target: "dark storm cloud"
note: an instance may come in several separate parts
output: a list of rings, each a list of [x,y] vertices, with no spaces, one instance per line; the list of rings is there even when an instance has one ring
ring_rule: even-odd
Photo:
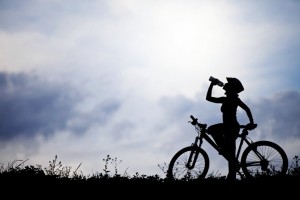
[[[17,136],[30,137],[38,133],[42,133],[48,135],[52,133],[56,130],[65,128],[68,119],[75,114],[74,110],[74,106],[78,99],[78,95],[69,87],[65,85],[56,83],[52,83],[40,80],[38,77],[22,73],[14,74],[0,73],[0,140],[8,140]]]
[[[264,131],[269,131],[265,133],[271,132],[272,136],[284,139],[287,138],[300,138],[300,108],[299,104],[300,100],[300,92],[296,91],[287,91],[285,92],[279,93],[275,95],[271,98],[261,100],[260,102],[255,104],[251,105],[255,114],[255,119],[259,125]]]
[[[78,90],[66,84],[55,82],[43,81],[40,77],[23,73],[12,74],[4,73],[0,73],[0,140],[8,140],[19,136],[28,138],[37,134],[41,134],[48,136],[59,130],[68,130],[75,134],[84,134],[85,131],[95,125],[103,125],[109,122],[121,105],[120,101],[113,99],[99,99],[99,101],[89,112],[81,112],[76,110],[76,106],[85,98]]]

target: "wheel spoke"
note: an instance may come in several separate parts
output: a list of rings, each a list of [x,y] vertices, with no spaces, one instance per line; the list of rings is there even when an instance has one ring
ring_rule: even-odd
[[[264,175],[272,175],[286,173],[287,169],[288,162],[287,157],[284,151],[276,144],[272,142],[266,141],[260,141],[255,143],[254,143],[245,150],[242,156],[242,160],[241,160],[243,172],[249,177],[259,176]]]
[[[169,165],[169,168],[168,173],[170,178],[178,180],[186,180],[197,179],[205,176],[208,170],[209,162],[208,157],[205,151],[201,149],[198,148],[196,149],[192,147],[186,147],[178,152],[172,159]],[[193,164],[194,161],[194,166]]]

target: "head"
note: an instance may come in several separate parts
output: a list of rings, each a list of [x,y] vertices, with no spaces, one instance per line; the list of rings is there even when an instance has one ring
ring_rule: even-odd
[[[240,81],[236,78],[227,77],[226,80],[227,78],[227,82],[223,87],[223,88],[226,92],[226,94],[237,94],[243,91],[244,89],[244,88]]]

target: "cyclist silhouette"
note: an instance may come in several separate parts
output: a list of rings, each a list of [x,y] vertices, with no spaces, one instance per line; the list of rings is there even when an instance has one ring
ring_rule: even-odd
[[[243,92],[244,88],[240,81],[236,78],[227,77],[227,82],[223,87],[226,96],[220,97],[212,97],[212,92],[213,86],[218,84],[218,80],[212,80],[208,89],[206,97],[206,100],[215,103],[221,103],[221,111],[223,114],[223,123],[214,124],[208,127],[208,131],[211,135],[219,147],[224,149],[230,157],[234,159],[235,155],[236,147],[236,140],[240,130],[239,123],[237,119],[236,113],[238,107],[242,108],[246,113],[249,119],[251,125],[254,124],[252,114],[248,106],[239,98],[238,93]],[[228,162],[228,171],[227,180],[236,180],[236,175],[235,164],[231,162]]]

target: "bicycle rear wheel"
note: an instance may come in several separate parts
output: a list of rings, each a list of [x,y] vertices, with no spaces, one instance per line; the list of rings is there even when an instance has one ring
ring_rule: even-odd
[[[172,180],[189,180],[205,178],[209,168],[209,158],[206,152],[202,149],[197,147],[190,146],[182,149],[175,154],[171,160],[169,164],[167,175],[167,177],[171,179]]]
[[[242,155],[241,160],[241,164],[242,170],[247,178],[251,178],[265,175],[269,176],[278,175],[283,175],[287,173],[288,167],[288,159],[286,154],[284,150],[278,145],[272,142],[268,141],[259,141],[254,143],[253,143],[246,148]]]

